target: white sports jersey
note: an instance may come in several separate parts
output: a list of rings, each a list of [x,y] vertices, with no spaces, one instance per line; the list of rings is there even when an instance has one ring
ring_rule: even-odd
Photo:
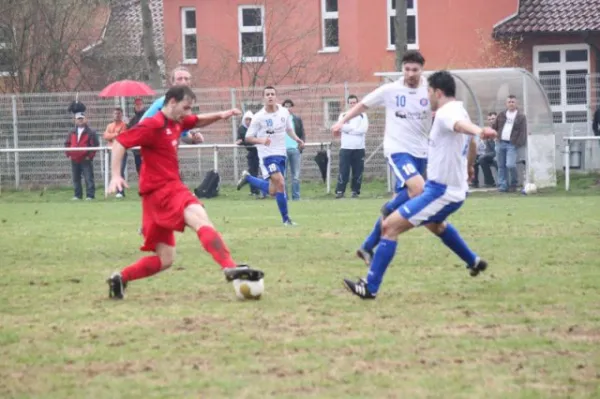
[[[465,197],[468,190],[468,182],[467,159],[469,148],[469,144],[473,137],[465,134],[455,132],[454,127],[457,122],[462,120],[466,120],[470,121],[469,115],[465,109],[462,102],[453,100],[445,104],[437,110],[431,131],[429,142],[428,164],[427,173],[427,179],[449,187],[464,193]]]
[[[421,83],[418,88],[410,88],[405,86],[402,78],[397,81],[383,85],[363,98],[362,103],[370,108],[376,106],[386,106],[386,120],[384,140],[384,153],[386,157],[395,153],[408,153],[418,158],[427,158],[428,136],[431,126],[432,114],[428,98],[428,86],[425,78],[421,76]]]
[[[256,144],[258,155],[261,160],[269,156],[287,156],[285,138],[288,129],[293,130],[293,125],[289,111],[284,107],[278,104],[277,109],[274,113],[269,113],[263,108],[253,116],[251,124],[246,133],[246,137],[252,137],[261,138],[268,137],[272,140],[269,146]]]

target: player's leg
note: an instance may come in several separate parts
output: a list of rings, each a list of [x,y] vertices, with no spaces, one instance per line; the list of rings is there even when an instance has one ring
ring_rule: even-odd
[[[228,281],[236,279],[243,279],[256,281],[261,279],[265,274],[261,271],[250,268],[246,265],[236,263],[233,259],[227,246],[219,233],[214,227],[208,216],[207,212],[201,204],[195,202],[186,206],[184,210],[183,217],[186,225],[195,231],[199,240],[203,247],[221,267]]]
[[[266,178],[268,174],[265,168],[264,162],[263,158],[259,160],[260,164],[259,165],[262,172],[263,177],[262,179],[251,175],[247,170],[243,171],[240,179],[237,184],[237,189],[239,192],[244,185],[248,184],[252,187],[257,189],[264,193],[270,193],[269,182]],[[264,159],[268,159],[268,157]]]
[[[109,297],[115,299],[123,299],[127,284],[132,281],[149,277],[154,275],[163,270],[167,269],[173,264],[175,257],[175,239],[173,231],[159,226],[154,223],[146,223],[144,227],[144,236],[145,240],[142,249],[143,251],[154,252],[154,255],[143,257],[134,263],[124,268],[119,272],[113,273],[107,281],[109,288]]]
[[[398,182],[396,196],[382,207],[382,217],[378,218],[372,230],[356,253],[359,258],[369,265],[371,260],[374,248],[378,245],[381,235],[383,219],[392,213],[411,198],[415,198],[422,193],[425,183],[423,176],[426,169],[426,159],[413,157],[409,154],[401,153],[394,154],[387,159]]]
[[[398,244],[397,241],[399,235],[413,228],[413,224],[406,219],[398,212],[394,212],[385,219],[382,224],[382,237],[372,259],[367,277],[357,281],[353,281],[349,279],[344,279],[344,285],[349,291],[363,299],[374,299],[381,285],[384,275],[396,252]]]
[[[486,261],[482,259],[470,249],[453,225],[447,222],[438,222],[425,225],[431,232],[440,238],[443,243],[465,262],[467,268],[471,276],[475,277],[482,271],[486,270],[487,266],[488,266]],[[449,209],[449,214],[455,211],[461,206],[460,205],[451,211]],[[444,218],[448,215],[441,215],[440,218]]]

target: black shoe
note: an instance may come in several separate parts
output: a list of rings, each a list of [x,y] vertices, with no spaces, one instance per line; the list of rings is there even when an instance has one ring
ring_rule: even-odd
[[[125,290],[127,284],[123,282],[120,273],[115,273],[106,280],[109,286],[109,298],[114,299],[124,299]]]
[[[238,265],[233,268],[227,268],[223,269],[226,279],[229,282],[240,279],[243,280],[258,281],[264,278],[264,272],[259,270],[250,268],[248,265]]]
[[[352,192],[351,197],[351,198],[355,198],[353,199],[359,198],[359,194],[355,192]]]
[[[488,265],[486,261],[482,259],[478,259],[478,260],[474,266],[468,268],[470,276],[475,277],[479,275],[479,273],[484,271],[487,269]]]
[[[362,299],[376,299],[376,294],[372,294],[367,287],[367,283],[364,279],[360,279],[355,282],[348,279],[343,279],[343,283],[346,289],[355,295],[360,297]]]
[[[370,266],[370,264],[374,255],[373,251],[371,250],[366,250],[361,247],[356,252],[356,256],[364,261],[367,266]]]
[[[241,177],[238,182],[237,185],[237,190],[239,191],[244,186],[248,183],[246,179],[249,175],[250,176],[249,172],[246,170],[245,169],[242,173]]]
[[[336,197],[334,198],[339,199],[340,199],[344,197],[344,193],[338,192],[337,194],[336,192]]]

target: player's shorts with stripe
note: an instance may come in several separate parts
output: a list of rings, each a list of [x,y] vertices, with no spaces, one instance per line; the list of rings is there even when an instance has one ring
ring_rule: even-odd
[[[448,186],[428,180],[425,184],[423,193],[411,199],[399,207],[399,211],[402,217],[406,219],[415,226],[431,223],[440,223],[444,221],[461,207],[466,197],[466,192],[460,189],[454,188],[449,188]]]
[[[272,174],[276,173],[280,173],[285,177],[286,165],[286,156],[275,155],[273,156],[268,156],[262,159],[260,163],[261,171],[264,179],[269,178]]]
[[[154,252],[158,243],[163,243],[171,246],[175,246],[175,231],[181,232],[185,229],[184,211],[186,207],[192,204],[202,204],[182,182],[172,182],[157,190],[143,196],[142,199],[143,222],[142,233],[144,237],[144,242],[140,250],[145,251]]]
[[[388,162],[396,178],[396,182],[395,191],[398,192],[405,186],[405,182],[416,175],[422,175],[425,179],[425,175],[427,167],[427,158],[419,158],[407,153],[395,153],[388,156]]]

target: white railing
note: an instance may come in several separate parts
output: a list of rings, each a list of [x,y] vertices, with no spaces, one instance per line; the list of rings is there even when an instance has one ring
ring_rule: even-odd
[[[578,141],[596,141],[600,142],[600,136],[574,136],[570,137],[564,137],[563,139],[565,143],[564,152],[565,179],[565,190],[568,191],[570,190],[570,179],[571,147],[571,143]]]
[[[104,185],[104,193],[106,198],[108,195],[108,187],[110,179],[110,157],[111,147],[105,146],[100,147],[58,147],[36,148],[8,148],[0,149],[0,154],[5,153],[14,154],[15,186],[19,189],[19,153],[39,153],[77,151],[93,151],[101,153],[101,157]],[[213,149],[213,169],[219,171],[219,150],[227,148],[232,149],[244,149],[248,147],[234,144],[192,144],[194,145],[181,144],[178,149]],[[326,193],[331,193],[331,146],[332,142],[320,142],[318,143],[305,143],[305,147],[320,147],[325,149],[328,161],[326,175]],[[237,169],[237,163],[233,166],[236,170],[235,176],[238,176]],[[0,189],[2,186],[2,175],[0,172]]]

